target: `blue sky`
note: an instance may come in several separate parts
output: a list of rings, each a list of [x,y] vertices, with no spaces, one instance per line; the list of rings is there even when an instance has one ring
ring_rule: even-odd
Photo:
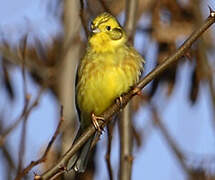
[[[190,163],[197,161],[209,156],[214,156],[215,136],[212,126],[212,119],[213,113],[211,107],[211,99],[207,85],[201,87],[199,96],[196,105],[191,105],[188,99],[188,90],[190,78],[190,62],[180,63],[180,67],[175,88],[171,97],[166,98],[166,90],[164,86],[160,87],[154,98],[154,102],[156,105],[164,123],[173,137],[180,146],[180,147],[189,157]],[[51,33],[55,33],[59,29],[60,25],[51,15],[47,15],[46,9],[41,7],[43,1],[35,0],[9,0],[1,2],[0,11],[0,28],[5,37],[9,37],[11,42],[16,43],[22,33],[30,31],[32,35],[46,38]],[[142,179],[155,180],[159,179],[166,180],[184,180],[186,176],[174,156],[165,139],[157,128],[152,128],[140,149],[134,149],[134,161],[132,179]],[[59,106],[53,98],[51,94],[47,91],[43,95],[39,105],[31,114],[28,121],[28,127],[27,146],[25,160],[26,164],[37,158],[42,146],[46,145],[55,130],[59,110]],[[23,83],[20,68],[15,68],[12,79],[17,96],[15,103],[7,102],[7,97],[2,87],[0,85],[0,111],[3,111],[7,117],[6,127],[12,123],[22,110],[23,104]],[[147,38],[143,39],[138,38],[138,33],[135,39],[135,45],[138,50],[141,44],[147,44],[145,49],[146,67],[148,73],[153,66],[155,59],[156,45]],[[98,167],[101,167],[97,173],[95,179],[108,179],[104,156],[106,150],[104,147],[106,139],[105,132],[98,144],[99,152],[97,158],[99,162]],[[143,127],[151,122],[151,116],[148,109],[143,106],[137,114],[134,119],[137,129],[141,131]],[[20,137],[21,125],[7,138],[10,148],[13,149],[13,155],[16,160],[18,155],[17,143]],[[113,144],[112,164],[114,171],[117,172],[118,164],[118,155],[119,147],[117,134],[116,132]],[[28,76],[27,81],[28,91],[33,98],[37,95],[38,89],[37,85],[33,83]],[[4,166],[0,162],[0,175],[0,180],[4,180]],[[0,161],[3,158],[0,150]],[[214,3],[209,3],[212,7],[215,7]],[[206,10],[206,3],[202,8]]]

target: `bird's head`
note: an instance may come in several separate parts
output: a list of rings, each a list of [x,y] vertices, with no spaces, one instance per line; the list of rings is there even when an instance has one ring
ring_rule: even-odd
[[[92,21],[91,26],[92,35],[89,40],[91,46],[95,47],[96,48],[100,48],[100,47],[104,50],[114,48],[119,45],[126,42],[127,40],[127,38],[125,32],[118,22],[115,17],[114,17],[110,14],[105,12],[98,16]]]

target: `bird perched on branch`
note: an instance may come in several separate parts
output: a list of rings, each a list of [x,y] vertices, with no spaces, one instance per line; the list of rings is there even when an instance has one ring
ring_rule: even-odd
[[[92,35],[88,38],[88,46],[78,68],[76,84],[76,105],[80,122],[80,128],[75,140],[79,137],[84,130],[92,123],[93,123],[96,129],[99,130],[98,120],[102,119],[99,115],[105,111],[110,105],[114,103],[115,99],[119,97],[137,83],[143,69],[144,60],[134,48],[127,42],[128,40],[127,36],[124,30],[114,16],[108,13],[103,13],[96,17],[91,24]],[[90,146],[95,136],[92,136],[86,143],[75,155],[71,164],[75,171],[84,172],[86,168]]]

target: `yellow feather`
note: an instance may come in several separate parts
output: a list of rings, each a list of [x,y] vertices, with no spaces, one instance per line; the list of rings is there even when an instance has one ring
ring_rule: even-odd
[[[103,13],[92,22],[91,27],[93,33],[91,37],[89,37],[87,50],[79,65],[76,90],[76,104],[79,111],[80,124],[82,129],[86,128],[91,122],[91,114],[93,113],[98,116],[102,113],[112,104],[113,104],[115,99],[124,93],[126,93],[132,86],[136,84],[140,77],[144,61],[135,49],[127,43],[127,37],[125,32],[116,19],[111,15],[107,13]],[[83,170],[83,160],[87,153],[83,153],[78,166],[76,169]]]
[[[76,90],[77,100],[77,105],[80,110],[81,120],[82,126],[87,126],[90,122],[91,114],[94,113],[98,115],[105,111],[114,101],[118,97],[122,94],[128,91],[130,87],[134,85],[137,82],[143,67],[142,65],[144,61],[140,55],[136,51],[133,47],[127,44],[127,37],[124,31],[119,24],[115,18],[109,14],[105,13],[95,19],[92,24],[93,28],[97,30],[98,32],[92,35],[89,39],[89,44],[85,55],[81,61],[79,66],[78,77],[78,81]],[[118,30],[114,34],[121,33],[121,38],[113,41],[114,28]],[[109,30],[107,30],[106,26],[110,26],[112,30],[112,34],[110,36]]]

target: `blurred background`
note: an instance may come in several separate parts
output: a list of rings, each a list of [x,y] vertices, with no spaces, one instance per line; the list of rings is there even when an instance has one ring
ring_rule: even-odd
[[[127,21],[125,14],[130,8],[130,0],[82,0],[78,1],[64,0],[8,0],[1,1],[0,10],[0,135],[0,180],[21,179],[32,179],[35,173],[40,174],[54,165],[61,156],[71,145],[78,128],[78,122],[74,102],[74,86],[76,68],[85,48],[91,20],[100,13],[106,11],[115,15],[123,26]],[[215,180],[215,91],[214,86],[215,50],[215,35],[213,25],[192,47],[177,64],[173,65],[162,74],[151,82],[143,91],[143,96],[135,97],[131,104],[132,113],[133,158],[132,179],[163,180]],[[211,0],[158,0],[136,0],[134,25],[131,29],[127,29],[129,36],[135,47],[146,60],[144,76],[162,62],[178,48],[190,34],[202,24],[209,14],[209,6],[215,9],[215,2]],[[73,177],[68,174],[57,179],[110,179],[106,164],[107,138],[108,131],[105,130],[94,150],[86,173]],[[59,134],[44,163],[40,164],[29,171],[25,177],[19,178],[20,172],[33,160],[39,159],[42,155],[53,135],[60,119],[60,105],[64,106],[64,120]],[[118,179],[119,169],[119,136],[117,123],[113,123],[111,159],[113,179]]]

